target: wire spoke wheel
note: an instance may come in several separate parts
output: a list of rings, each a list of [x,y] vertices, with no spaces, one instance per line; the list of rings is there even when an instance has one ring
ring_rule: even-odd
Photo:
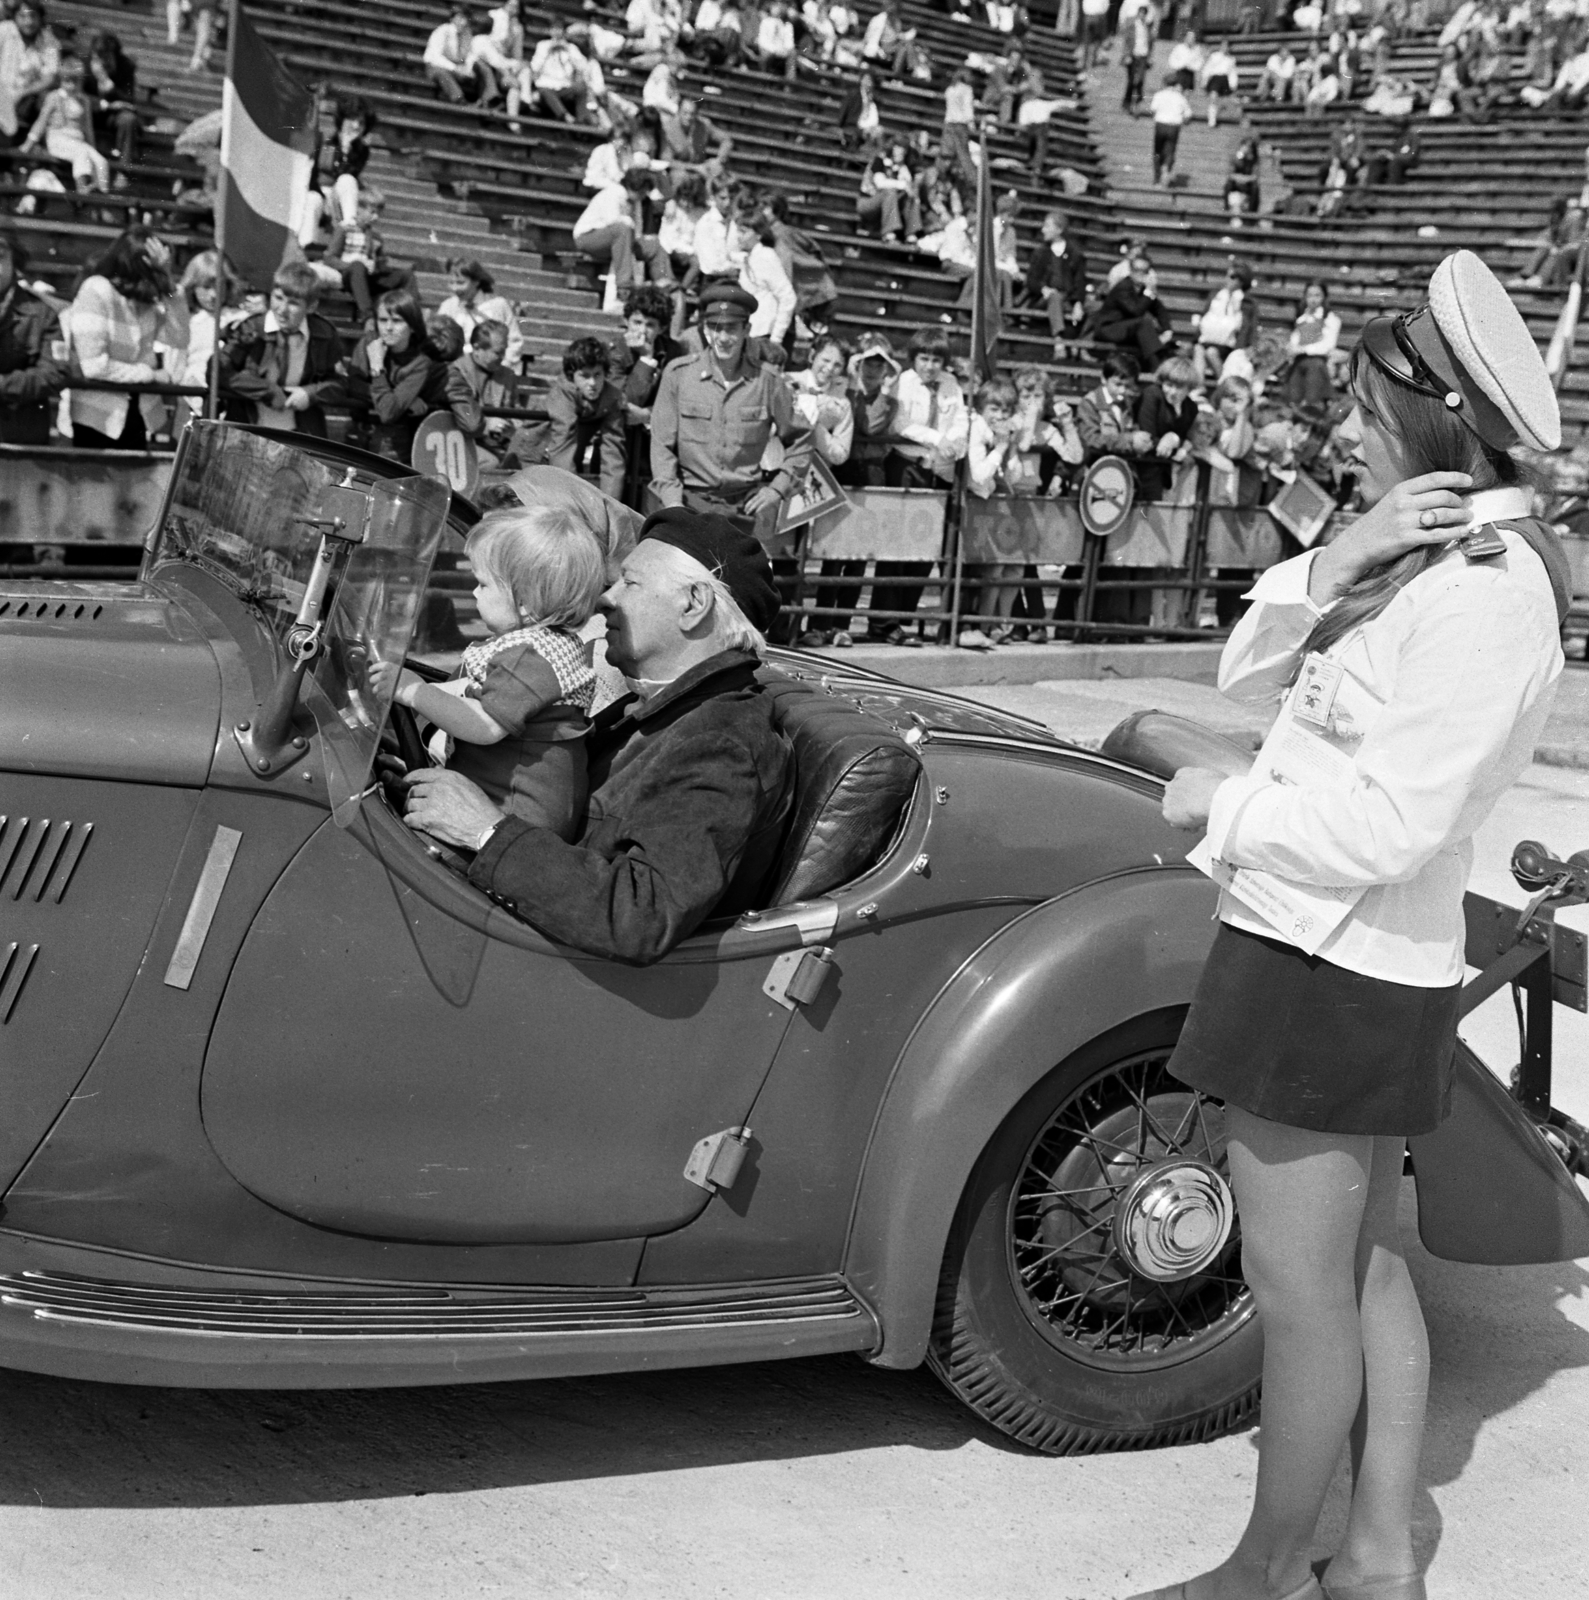
[[[1179,1019],[1160,1017],[1134,1023],[1057,1068],[1021,1102],[989,1144],[963,1196],[946,1253],[929,1360],[942,1379],[982,1416],[1021,1441],[1054,1454],[1140,1447],[1215,1437],[1247,1421],[1256,1408],[1263,1350],[1255,1307],[1241,1271],[1240,1238],[1228,1182],[1223,1107],[1180,1083],[1167,1070]]]

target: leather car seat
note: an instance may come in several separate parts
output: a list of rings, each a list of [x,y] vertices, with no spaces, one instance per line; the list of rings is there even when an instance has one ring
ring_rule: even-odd
[[[759,674],[764,689],[775,698],[777,723],[792,743],[794,759],[794,792],[788,829],[767,905],[779,905],[818,897],[857,877],[879,859],[893,837],[905,805],[915,788],[921,765],[917,753],[892,726],[831,689],[766,667]]]

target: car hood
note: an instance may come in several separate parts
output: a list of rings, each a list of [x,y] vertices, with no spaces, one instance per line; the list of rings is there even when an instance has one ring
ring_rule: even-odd
[[[190,615],[176,603],[143,585],[33,582],[0,583],[0,683],[5,684],[5,715],[0,720],[0,770],[104,778],[118,781],[198,786],[206,782],[215,749],[221,700],[220,672],[213,650]]]

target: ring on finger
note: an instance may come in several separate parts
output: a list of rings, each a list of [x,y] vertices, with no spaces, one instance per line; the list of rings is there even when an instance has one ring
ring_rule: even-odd
[[[1426,528],[1430,528],[1434,526],[1437,519],[1437,515],[1435,511],[1431,509],[1427,509],[1420,513],[1419,522],[1421,527]]]

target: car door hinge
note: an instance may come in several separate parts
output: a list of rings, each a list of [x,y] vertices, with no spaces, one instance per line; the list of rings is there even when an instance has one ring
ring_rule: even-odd
[[[725,1193],[733,1187],[744,1161],[751,1136],[750,1127],[725,1129],[707,1136],[696,1142],[683,1172],[685,1180],[712,1193]]]
[[[778,1004],[792,1011],[796,1006],[809,1004],[818,997],[834,967],[831,948],[820,946],[806,949],[787,951],[777,955],[762,987],[765,994]]]

